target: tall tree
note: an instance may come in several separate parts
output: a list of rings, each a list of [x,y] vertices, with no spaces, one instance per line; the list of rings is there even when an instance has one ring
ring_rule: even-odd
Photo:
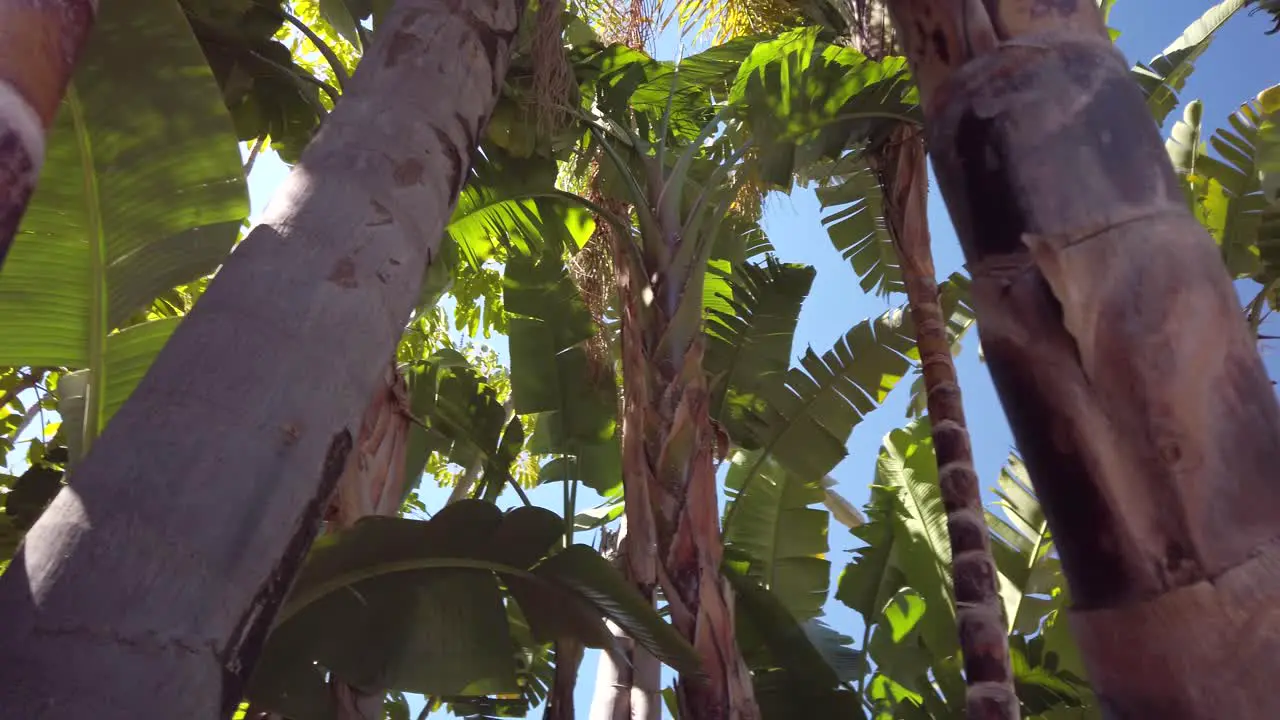
[[[877,178],[882,194],[885,226],[893,242],[914,325],[942,502],[946,513],[960,649],[964,661],[968,718],[1017,719],[1020,713],[1010,662],[1006,622],[999,592],[998,574],[989,541],[967,425],[933,261],[927,215],[927,168],[923,136],[917,125],[897,122],[884,141],[869,146],[867,161]],[[896,48],[884,6],[879,0],[858,0],[855,5],[854,28],[855,45],[873,59]]]
[[[1071,624],[1099,699],[1113,717],[1264,718],[1280,713],[1280,699],[1271,686],[1280,639],[1266,621],[1277,581],[1272,540],[1280,531],[1280,495],[1271,479],[1280,460],[1280,410],[1214,243],[1190,213],[1141,93],[1113,45],[1094,0],[1049,3],[894,0],[889,4],[919,84],[936,174],[973,275],[973,296],[986,358],[1057,544],[1075,604]]]
[[[29,0],[5,0],[0,7],[0,43],[5,49],[0,55],[0,269],[3,264],[38,178],[45,154],[45,134],[52,125],[70,80],[78,56],[93,26],[98,4],[92,0],[72,0],[56,3],[42,3]]]
[[[401,0],[388,15],[340,101],[258,225],[227,262],[135,392],[28,536],[0,584],[0,605],[10,628],[0,659],[0,705],[16,716],[39,718],[209,717],[228,714],[237,705],[273,617],[312,539],[358,433],[361,416],[401,332],[470,166],[469,158],[500,90],[522,9],[515,0],[456,3],[437,0]]]

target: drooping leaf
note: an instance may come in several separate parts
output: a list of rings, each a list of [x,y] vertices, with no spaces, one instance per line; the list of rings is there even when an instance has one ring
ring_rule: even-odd
[[[1158,125],[1162,125],[1170,112],[1177,106],[1178,97],[1195,67],[1195,63],[1208,48],[1218,30],[1239,10],[1247,4],[1248,0],[1224,0],[1208,10],[1187,28],[1181,36],[1145,65],[1141,63],[1136,64],[1130,73],[1147,98],[1147,105]]]
[[[914,86],[909,82],[905,59],[896,56],[873,62],[851,48],[821,42],[818,28],[799,28],[756,45],[736,76],[729,97],[730,104],[738,108],[760,147],[764,181],[788,189],[792,175],[813,160],[838,157],[843,150],[875,138],[894,122],[919,122]]]
[[[772,593],[781,604],[800,621],[820,616],[828,594],[830,563],[824,558],[829,548],[827,537],[828,512],[815,506],[824,500],[821,482],[806,482],[784,469],[775,461],[755,451],[738,453],[728,471],[725,482],[726,493],[734,508],[724,526],[725,545],[748,559],[747,575]],[[754,473],[754,480],[744,491],[744,481],[748,473]]]
[[[833,646],[835,638],[819,626],[811,629],[796,619],[774,594],[758,585],[731,562],[723,569],[737,596],[737,624],[740,647],[753,675],[757,702],[761,705],[762,716],[771,720],[803,715],[807,717],[850,717],[858,708],[857,697],[842,686],[842,676],[846,676],[862,663],[861,655],[846,646]],[[815,637],[824,645],[821,651],[814,641]]]
[[[744,445],[750,443],[770,454],[787,469],[803,479],[816,482],[825,477],[847,454],[845,444],[854,427],[869,412],[879,405],[910,368],[916,345],[903,310],[894,309],[876,318],[858,323],[829,351],[820,356],[810,349],[803,356],[798,367],[792,367],[780,381],[763,385],[759,392],[768,405],[749,420],[752,438],[738,441]],[[744,479],[744,488],[753,481]]]
[[[543,562],[533,570],[534,575],[575,591],[579,596],[593,604],[601,613],[628,633],[633,639],[656,657],[681,673],[701,674],[701,662],[693,648],[672,626],[662,621],[653,609],[613,566],[596,551],[585,545],[573,545]]]
[[[883,219],[882,191],[878,179],[867,164],[863,152],[851,152],[835,162],[819,164],[820,170],[810,170],[811,177],[819,183],[816,193],[823,211],[836,210],[822,219],[833,245],[852,266],[860,279],[862,290],[884,296],[905,291],[896,249]]]
[[[712,418],[723,424],[733,441],[750,444],[751,436],[742,425],[748,412],[763,410],[763,400],[757,396],[758,388],[786,372],[790,361],[793,337],[802,304],[806,298],[816,272],[812,267],[794,264],[784,264],[769,256],[763,265],[740,264],[729,283],[729,295],[720,297],[725,308],[708,308],[706,330],[708,341],[703,366],[711,379],[712,397]]]

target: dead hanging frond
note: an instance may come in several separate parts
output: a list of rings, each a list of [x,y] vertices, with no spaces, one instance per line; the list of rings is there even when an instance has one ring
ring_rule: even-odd
[[[596,229],[591,237],[569,262],[570,274],[598,328],[596,334],[587,341],[586,348],[593,379],[601,378],[611,370],[612,355],[605,327],[606,318],[614,285],[613,249],[617,229],[607,221],[597,217]],[[598,159],[591,167],[587,195],[589,200],[618,217],[629,217],[630,209],[626,203],[607,197],[598,189]]]
[[[571,102],[574,83],[574,76],[567,56],[563,35],[564,0],[539,0],[532,42],[532,57],[534,77],[533,102],[538,133],[542,136],[552,136],[570,122],[567,110]]]
[[[850,0],[852,20],[852,35],[849,45],[872,60],[880,60],[888,56],[901,54],[902,50],[898,45],[893,27],[888,12],[886,0]]]

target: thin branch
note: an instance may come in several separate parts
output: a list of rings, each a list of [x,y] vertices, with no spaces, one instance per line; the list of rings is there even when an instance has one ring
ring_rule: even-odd
[[[265,143],[266,136],[259,136],[250,148],[250,151],[243,168],[243,174],[247,177],[251,172],[257,157]]]

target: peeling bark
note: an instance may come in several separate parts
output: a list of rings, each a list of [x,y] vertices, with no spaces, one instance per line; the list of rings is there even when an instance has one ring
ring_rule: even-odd
[[[472,151],[499,93],[522,8],[517,0],[400,0],[381,26],[345,93],[255,228],[228,260],[136,390],[35,526],[0,582],[0,614],[6,619],[5,642],[0,645],[0,704],[7,716],[45,720],[227,717],[239,701],[265,635],[319,524],[365,408],[419,295],[421,279],[466,177]]]
[[[667,286],[684,287],[668,268],[644,268],[638,277],[621,240],[615,243],[616,273],[620,306],[624,403],[622,444],[630,577],[650,599],[656,587],[661,586],[675,628],[687,638],[703,660],[704,677],[681,677],[675,684],[680,717],[702,720],[755,720],[759,715],[748,670],[735,643],[731,591],[720,571],[723,552],[713,454],[716,434],[711,423],[700,335],[691,332],[692,341],[682,345],[671,327],[680,294],[664,291],[662,300],[646,306],[640,301],[647,277],[656,273]]]
[[[969,18],[953,12],[958,2],[899,0],[891,7],[921,87],[928,141],[936,173],[973,274],[973,299],[987,362],[1053,534],[1074,599],[1070,624],[1108,718],[1280,718],[1280,697],[1273,688],[1280,655],[1280,566],[1275,539],[1280,536],[1280,410],[1217,249],[1188,211],[1154,124],[1122,58],[1108,40],[1093,0],[990,2],[992,16],[971,1]]]
[[[884,190],[886,223],[896,248],[916,334],[943,505],[946,512],[952,556],[952,572],[960,646],[965,668],[967,716],[972,720],[1018,719],[1019,707],[1010,664],[1006,621],[999,591],[998,576],[992,552],[963,408],[962,397],[947,335],[933,263],[927,217],[927,172],[924,143],[918,128],[904,124],[897,127],[884,145],[871,153],[871,163]]]
[[[92,28],[98,4],[92,0],[4,0],[0,5],[0,269],[3,264],[38,178],[44,156],[46,132],[52,124],[63,96],[70,82],[76,61]]]

